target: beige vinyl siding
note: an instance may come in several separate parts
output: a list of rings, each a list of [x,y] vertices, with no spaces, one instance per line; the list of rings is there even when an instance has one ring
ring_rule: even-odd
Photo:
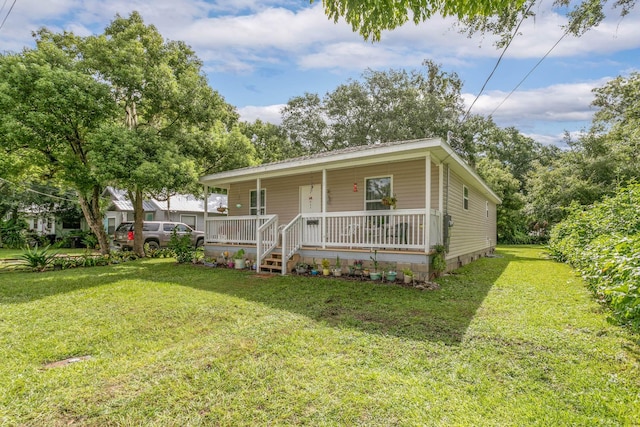
[[[328,193],[327,212],[360,211],[365,210],[365,178],[392,176],[393,190],[397,198],[397,209],[424,209],[425,191],[425,158],[415,160],[379,165],[327,171],[327,187]],[[312,173],[271,179],[261,180],[261,188],[266,190],[266,214],[278,214],[280,224],[289,223],[299,212],[299,186],[322,185],[322,173]],[[229,216],[250,215],[250,191],[256,189],[256,181],[231,184],[228,194]],[[431,208],[437,209],[439,200],[438,166],[431,162]],[[358,192],[353,191],[354,182],[357,184]],[[235,208],[238,203],[242,204],[242,208]]]
[[[450,230],[450,243],[447,258],[453,258],[477,252],[489,247],[488,237],[495,229],[495,204],[489,202],[489,219],[486,215],[486,198],[478,190],[462,181],[455,173],[450,172],[448,212],[455,224]],[[468,188],[469,202],[468,210],[463,209],[463,184]],[[495,236],[492,243],[495,244]]]

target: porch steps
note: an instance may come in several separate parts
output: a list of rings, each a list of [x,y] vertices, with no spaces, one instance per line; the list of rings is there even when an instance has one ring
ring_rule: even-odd
[[[263,262],[260,266],[261,273],[262,272],[281,273],[283,268],[282,261],[282,254],[274,252],[270,254],[269,258],[265,258]]]

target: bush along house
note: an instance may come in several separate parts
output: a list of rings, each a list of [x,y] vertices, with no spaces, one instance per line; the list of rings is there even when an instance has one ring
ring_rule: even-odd
[[[427,277],[435,248],[444,246],[447,269],[451,270],[494,251],[496,242],[496,207],[501,200],[474,171],[440,138],[432,138],[355,147],[203,176],[200,181],[208,191],[222,189],[228,193],[228,215],[220,218],[205,212],[205,256],[214,257],[237,252],[240,248],[255,262],[258,271],[290,273],[300,261],[309,264],[327,259],[333,263],[339,258],[345,267],[362,260],[371,265],[374,258],[379,263],[393,264],[398,270],[409,269]]]

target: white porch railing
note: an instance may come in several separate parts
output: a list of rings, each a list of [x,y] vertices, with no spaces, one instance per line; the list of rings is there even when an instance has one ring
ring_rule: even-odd
[[[278,219],[277,215],[258,216],[216,217],[207,219],[205,241],[209,244],[249,244],[257,246],[258,261],[262,261],[278,244],[282,234],[283,263],[303,246],[362,249],[405,249],[428,251],[432,246],[442,243],[442,213],[431,209],[429,219],[423,209],[406,209],[401,210],[337,212],[321,214],[300,214],[282,229],[281,234],[278,228]]]
[[[325,238],[323,239],[317,234],[323,227],[306,227],[307,233],[304,237],[302,245],[316,245],[320,242],[324,246],[350,248],[378,248],[426,250],[427,231],[425,210],[419,209],[406,209],[400,210],[326,213],[324,217],[325,223]],[[432,210],[429,224],[431,225],[429,241],[431,245],[441,240],[439,231],[440,227],[435,226],[438,222],[439,212]],[[320,224],[323,219],[323,215],[303,215],[308,224],[316,219]]]
[[[260,270],[260,265],[262,265],[262,261],[276,248],[279,242],[278,219],[277,215],[272,215],[270,218],[263,222],[258,228],[256,239],[256,256],[258,273]]]
[[[269,221],[277,215],[267,215],[265,216],[246,216],[224,217],[218,217],[208,218],[205,222],[205,243],[244,244],[257,244],[257,231],[260,226]]]

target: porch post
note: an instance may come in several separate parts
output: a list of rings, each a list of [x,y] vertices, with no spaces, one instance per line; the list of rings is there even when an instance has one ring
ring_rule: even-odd
[[[325,168],[322,171],[322,223],[321,227],[322,243],[322,248],[325,249],[326,247],[326,233],[327,229],[326,224],[327,200],[327,173]]]
[[[444,203],[444,164],[439,162],[438,167],[439,175],[438,179],[439,187],[438,192],[439,196],[438,207],[440,228],[438,243],[443,244],[444,243],[443,236],[444,230],[442,230],[443,219]]]
[[[262,253],[262,237],[259,232],[260,224],[259,220],[260,216],[262,202],[261,197],[261,178],[256,178],[256,219],[254,220],[254,224],[256,243],[256,272],[260,273],[261,269],[260,269]]]
[[[430,228],[431,196],[431,156],[430,152],[427,152],[425,160],[425,215],[426,215],[424,227],[424,232],[425,252],[429,253],[430,247]]]
[[[203,226],[203,230],[205,233],[205,243],[208,239],[207,240],[208,233],[207,227],[208,211],[208,206],[209,188],[206,184],[204,187],[204,207]],[[196,230],[197,228],[197,218],[196,220]]]

